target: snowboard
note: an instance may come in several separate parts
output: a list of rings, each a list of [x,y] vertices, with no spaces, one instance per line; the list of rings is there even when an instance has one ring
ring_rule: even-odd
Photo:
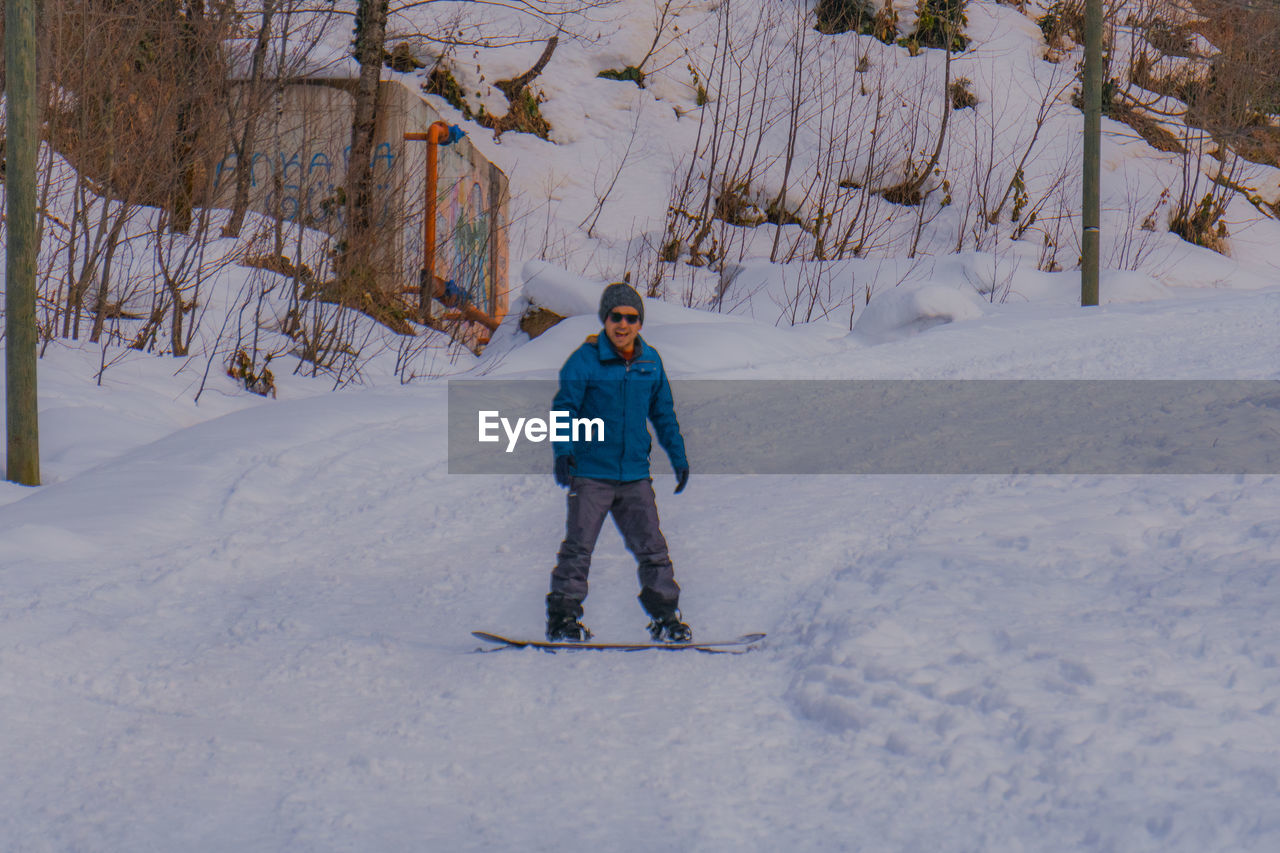
[[[514,639],[483,631],[473,631],[472,635],[481,640],[496,644],[501,648],[536,648],[552,652],[563,650],[634,651],[656,649],[674,651],[691,649],[708,653],[744,653],[765,637],[764,633],[745,634],[733,640],[721,641],[693,641],[685,643],[637,642],[612,643],[587,641],[579,642]]]

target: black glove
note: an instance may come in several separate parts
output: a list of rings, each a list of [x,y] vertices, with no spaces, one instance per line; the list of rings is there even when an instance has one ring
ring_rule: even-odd
[[[575,462],[574,457],[569,455],[555,457],[554,464],[554,476],[556,484],[563,488],[569,488],[571,484],[572,472]]]
[[[678,494],[686,487],[690,474],[690,469],[686,467],[675,469],[675,474],[677,481],[677,485],[673,494]]]

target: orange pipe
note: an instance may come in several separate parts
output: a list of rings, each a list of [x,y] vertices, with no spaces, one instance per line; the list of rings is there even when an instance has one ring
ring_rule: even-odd
[[[420,303],[423,321],[427,323],[431,318],[430,300],[435,296],[436,215],[438,171],[438,146],[449,137],[450,131],[449,125],[442,121],[435,121],[425,133],[405,133],[403,139],[427,141],[427,173],[424,194],[424,254],[420,286]]]

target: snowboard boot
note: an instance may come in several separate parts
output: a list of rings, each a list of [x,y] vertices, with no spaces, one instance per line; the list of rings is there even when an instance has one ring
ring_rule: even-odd
[[[690,626],[680,620],[680,614],[678,610],[661,617],[656,617],[648,624],[647,628],[653,641],[667,643],[686,643],[692,641],[692,632]]]
[[[580,622],[583,612],[582,603],[550,593],[547,597],[547,618],[546,637],[549,642],[583,642],[591,638],[593,634]]]
[[[676,603],[661,601],[647,589],[639,597],[642,605],[651,618],[647,628],[653,641],[667,643],[686,643],[692,641],[692,632],[690,626],[683,622]]]

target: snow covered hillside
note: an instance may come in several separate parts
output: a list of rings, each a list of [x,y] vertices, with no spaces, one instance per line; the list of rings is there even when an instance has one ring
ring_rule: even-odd
[[[549,572],[564,529],[564,493],[545,476],[449,475],[447,378],[549,379],[597,322],[600,287],[655,247],[696,102],[675,41],[647,89],[594,75],[642,54],[652,34],[647,3],[592,44],[566,44],[544,80],[554,142],[471,131],[510,175],[525,212],[514,224],[513,311],[481,356],[429,348],[416,381],[405,381],[400,349],[374,341],[345,388],[276,363],[277,400],[250,395],[222,372],[215,322],[184,361],[54,340],[39,363],[43,487],[0,486],[0,848],[39,853],[409,851],[803,851],[1271,853],[1280,842],[1280,476],[710,476],[698,470],[678,497],[668,474],[654,480],[688,620],[700,640],[768,632],[751,654],[482,651],[472,629],[540,636]],[[1079,274],[1040,267],[1040,245],[1003,233],[954,253],[960,204],[937,208],[911,258],[912,229],[884,231],[881,252],[835,259],[771,257],[772,229],[733,225],[734,252],[718,272],[685,266],[664,300],[648,300],[643,333],[679,379],[1280,379],[1280,241],[1275,222],[1247,203],[1232,208],[1231,258],[1123,223],[1155,201],[1176,164],[1109,124],[1111,254],[1100,308],[1077,308]],[[1009,123],[1026,116],[1054,80],[1033,22],[1006,5],[973,2],[969,76]],[[632,558],[609,528],[596,552],[585,621],[604,641],[645,638]],[[1079,113],[1055,113],[1034,185],[1075,154]],[[205,303],[232,317],[248,273],[229,269]],[[529,46],[486,53],[488,80],[528,67]],[[534,340],[518,328],[518,314],[535,305],[568,318]],[[904,50],[870,46],[874,63],[907,69]],[[713,29],[719,6],[690,3],[685,17]],[[588,236],[598,197],[621,164],[619,181]],[[768,195],[781,189],[774,167],[760,171]],[[751,60],[786,54],[762,40]],[[1070,271],[1076,250],[1064,236],[1061,265]],[[829,47],[822,62],[857,63]],[[903,427],[927,439],[930,423]]]
[[[967,46],[947,63],[944,50],[915,50],[854,32],[826,35],[814,31],[809,6],[750,0],[716,3],[639,1],[593,8],[590,22],[575,20],[534,85],[550,128],[548,139],[514,132],[495,137],[438,96],[430,101],[512,178],[514,254],[543,259],[592,278],[617,279],[628,271],[641,286],[656,281],[667,299],[774,322],[853,321],[867,300],[923,279],[938,278],[992,302],[1040,300],[1049,292],[1079,297],[1053,275],[1079,267],[1081,113],[1071,102],[1081,49],[1070,40],[1046,39],[1043,22],[1062,10],[1046,0],[1017,4],[972,0],[965,5]],[[1134,278],[1103,290],[1103,300],[1150,299],[1161,286],[1259,287],[1273,280],[1280,229],[1273,206],[1280,200],[1280,168],[1239,160],[1226,177],[1213,138],[1181,121],[1186,105],[1127,83],[1129,96],[1159,104],[1160,124],[1189,154],[1158,150],[1128,123],[1103,119],[1101,264]],[[538,43],[443,53],[442,61],[469,97],[468,107],[501,115],[508,105],[492,83],[527,70],[543,47]],[[1225,181],[1239,188],[1225,200],[1220,232],[1229,260],[1168,233],[1179,201]],[[1125,1],[1110,11],[1115,53],[1109,74],[1124,79],[1126,62],[1143,46],[1144,22],[1170,12],[1158,4]],[[762,285],[762,258],[791,268],[768,288],[767,305],[753,298]],[[900,34],[912,33],[918,15],[914,0],[894,0]],[[914,175],[920,204],[890,203],[891,190]],[[600,76],[641,61],[645,85]],[[942,96],[944,79],[964,88],[973,106]],[[969,256],[968,270],[940,269],[957,252]],[[434,19],[412,10],[404,12],[407,30]],[[431,64],[442,51],[425,44],[420,49]]]

